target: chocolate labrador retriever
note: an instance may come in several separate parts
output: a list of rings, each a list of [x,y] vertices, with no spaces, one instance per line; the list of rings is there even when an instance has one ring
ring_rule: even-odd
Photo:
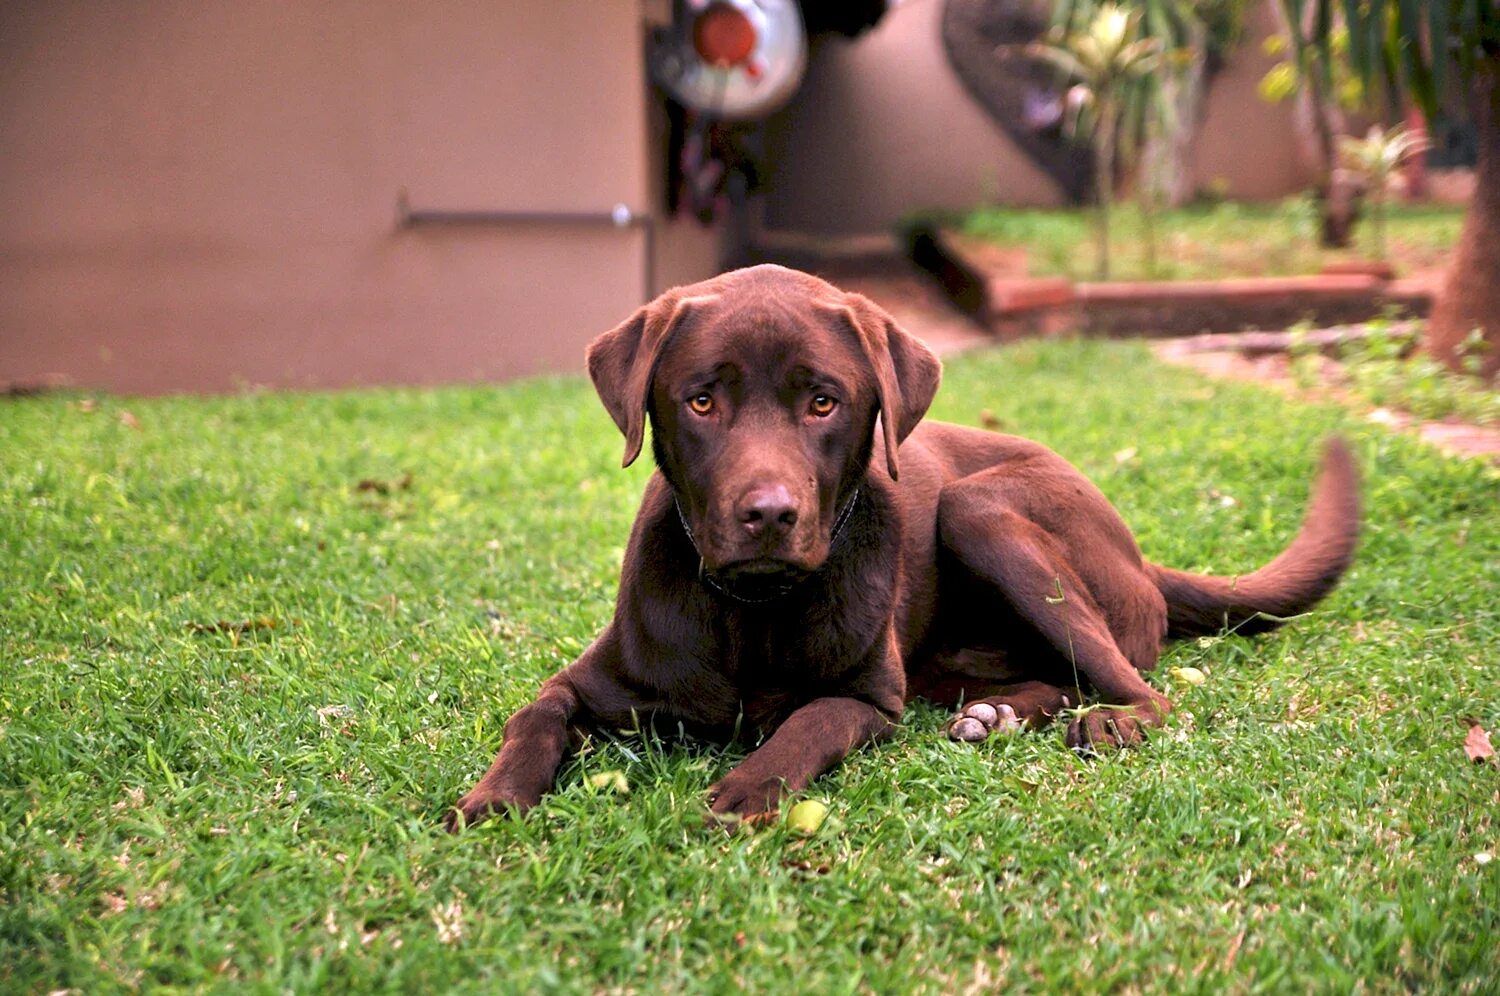
[[[578,660],[544,683],[536,700],[510,717],[494,764],[448,816],[452,828],[500,809],[527,810],[551,786],[576,729],[630,727],[647,716],[718,738],[745,727],[763,739],[753,752],[708,791],[711,812],[726,818],[766,815],[856,747],[889,735],[912,696],[965,705],[946,730],[957,741],[1044,723],[1091,693],[1109,707],[1073,710],[1065,740],[1079,750],[1134,744],[1168,715],[1169,701],[1140,676],[1155,665],[1165,637],[1270,629],[1329,593],[1351,561],[1359,526],[1358,477],[1346,446],[1330,441],[1302,529],[1287,549],[1264,568],[1234,579],[1189,574],[1145,562],[1130,532],[1103,495],[1065,460],[1034,441],[922,419],[939,385],[940,364],[932,353],[869,300],[798,271],[759,265],[666,293],[590,345],[587,364],[598,393],[625,438],[624,465],[638,457],[649,420],[657,471],[650,479],[626,549],[614,618]]]

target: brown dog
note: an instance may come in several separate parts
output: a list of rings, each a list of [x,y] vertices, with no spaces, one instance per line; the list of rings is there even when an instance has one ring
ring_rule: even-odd
[[[574,729],[627,727],[648,715],[708,736],[728,736],[741,722],[766,739],[709,792],[714,814],[764,815],[861,744],[889,735],[910,696],[968,705],[947,727],[953,739],[973,740],[1024,724],[1038,726],[1077,701],[1079,684],[1114,708],[1080,711],[1065,733],[1074,748],[1133,744],[1168,714],[1169,702],[1140,677],[1155,665],[1165,636],[1269,629],[1329,593],[1352,559],[1359,523],[1357,475],[1346,447],[1331,441],[1302,530],[1287,550],[1260,571],[1234,579],[1191,575],[1144,562],[1130,532],[1101,493],[1070,465],[1041,445],[1020,438],[922,420],[939,384],[940,363],[871,301],[794,270],[762,265],[668,292],[592,344],[587,363],[599,395],[625,437],[625,465],[638,457],[649,418],[656,463],[626,550],[614,619],[578,660],[545,683],[537,699],[509,719],[498,758],[448,818],[452,828],[502,808],[527,809],[552,785]]]

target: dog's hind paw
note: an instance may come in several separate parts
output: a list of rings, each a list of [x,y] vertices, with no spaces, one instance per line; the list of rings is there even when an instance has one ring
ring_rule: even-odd
[[[1096,755],[1101,748],[1125,748],[1137,746],[1145,742],[1151,729],[1160,726],[1171,709],[1170,702],[1164,697],[1154,693],[1149,700],[1129,706],[1086,707],[1069,722],[1064,741],[1082,755]]]
[[[993,704],[982,700],[968,705],[948,723],[947,732],[950,739],[963,742],[981,742],[993,733],[1009,734],[1020,730],[1023,724],[1013,707],[1006,703]]]

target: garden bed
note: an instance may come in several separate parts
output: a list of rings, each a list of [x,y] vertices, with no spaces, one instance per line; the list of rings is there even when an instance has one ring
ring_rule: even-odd
[[[992,265],[993,255],[961,234],[941,230],[925,234],[931,259],[942,259],[942,286],[962,288],[963,297],[954,301],[1003,339],[1073,330],[1093,335],[1161,337],[1257,329],[1280,329],[1304,321],[1325,325],[1363,321],[1394,310],[1410,316],[1427,316],[1436,287],[1433,276],[1388,280],[1378,272],[1352,272],[1349,266],[1314,275],[1177,280],[1075,281],[1059,276],[1023,276]]]
[[[917,225],[913,237],[913,260],[937,277],[956,303],[1002,338],[1067,330],[1114,336],[1165,336],[1282,328],[1304,320],[1324,325],[1362,321],[1393,310],[1412,316],[1427,315],[1447,252],[1461,225],[1461,210],[1447,206],[1398,210],[1391,221],[1391,260],[1363,260],[1357,251],[1318,250],[1288,207],[1229,205],[1172,212],[1158,220],[1158,250],[1149,264],[1139,217],[1125,212],[1113,243],[1118,281],[1091,280],[1094,253],[1084,212],[984,210],[955,225]]]
[[[1371,253],[1368,223],[1357,227],[1355,244],[1347,249],[1324,249],[1317,244],[1318,217],[1312,202],[1299,198],[1277,203],[1222,202],[1165,211],[1157,218],[1154,259],[1143,217],[1131,204],[1115,211],[1111,232],[1111,280],[1181,280],[1312,275],[1368,260]],[[941,219],[946,227],[990,248],[992,262],[1010,255],[1015,276],[1060,276],[1076,281],[1095,280],[1095,246],[1090,213],[1084,209],[1038,209],[982,208],[958,218]],[[1463,205],[1394,204],[1388,217],[1387,260],[1397,274],[1412,275],[1443,268],[1462,227]]]

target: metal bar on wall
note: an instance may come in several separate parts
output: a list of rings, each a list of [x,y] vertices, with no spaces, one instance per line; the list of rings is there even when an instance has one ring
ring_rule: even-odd
[[[644,235],[643,302],[651,300],[655,295],[654,256],[655,246],[655,220],[648,214],[636,212],[621,202],[606,210],[576,211],[561,210],[421,209],[411,207],[404,187],[397,194],[397,226],[402,229],[426,226],[583,225],[609,225],[619,229],[638,228]]]

